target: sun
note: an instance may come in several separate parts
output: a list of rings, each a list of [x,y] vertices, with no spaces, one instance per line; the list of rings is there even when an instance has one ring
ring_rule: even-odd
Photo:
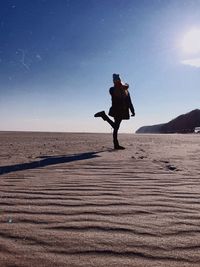
[[[200,52],[200,28],[193,28],[184,35],[182,40],[181,45],[183,52],[192,54],[196,54]]]

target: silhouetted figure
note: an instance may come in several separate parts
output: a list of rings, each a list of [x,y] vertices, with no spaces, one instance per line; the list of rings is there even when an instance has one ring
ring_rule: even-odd
[[[114,86],[110,88],[109,92],[110,92],[112,99],[112,105],[109,111],[109,115],[114,118],[114,122],[106,115],[105,111],[102,111],[95,114],[94,117],[100,117],[104,120],[108,122],[113,128],[113,138],[114,148],[117,149],[125,149],[125,148],[119,145],[118,139],[117,137],[119,128],[122,120],[126,120],[130,118],[129,110],[130,110],[132,114],[131,116],[135,116],[135,111],[128,91],[129,85],[127,84],[122,84],[119,74],[113,74],[113,80]]]

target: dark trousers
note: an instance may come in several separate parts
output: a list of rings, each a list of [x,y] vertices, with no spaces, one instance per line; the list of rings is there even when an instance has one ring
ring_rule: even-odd
[[[116,118],[114,118],[114,124],[115,124],[113,132],[113,142],[115,147],[119,146],[118,137],[117,139],[118,132],[122,119]]]
[[[120,146],[119,145],[118,138],[117,139],[118,132],[122,119],[118,118],[114,118],[114,123],[106,114],[106,116],[102,118],[106,121],[112,126],[113,130],[113,139],[114,147]]]

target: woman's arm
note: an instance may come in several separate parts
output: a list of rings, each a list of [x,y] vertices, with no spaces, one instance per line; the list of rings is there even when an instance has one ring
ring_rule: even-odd
[[[129,92],[128,95],[129,108],[132,114],[131,116],[135,116],[135,110],[132,103],[131,98]]]

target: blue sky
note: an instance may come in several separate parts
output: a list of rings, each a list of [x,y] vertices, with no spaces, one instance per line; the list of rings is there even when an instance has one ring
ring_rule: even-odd
[[[130,91],[136,112],[136,117],[122,123],[120,131],[131,133],[141,126],[166,122],[183,113],[199,108],[200,96],[200,0],[52,0],[0,0],[0,130],[66,131],[91,132],[111,132],[110,127],[102,119],[92,117],[97,111],[104,110],[108,112],[111,103],[109,89],[112,85],[112,73],[120,73],[123,81],[129,83]]]

